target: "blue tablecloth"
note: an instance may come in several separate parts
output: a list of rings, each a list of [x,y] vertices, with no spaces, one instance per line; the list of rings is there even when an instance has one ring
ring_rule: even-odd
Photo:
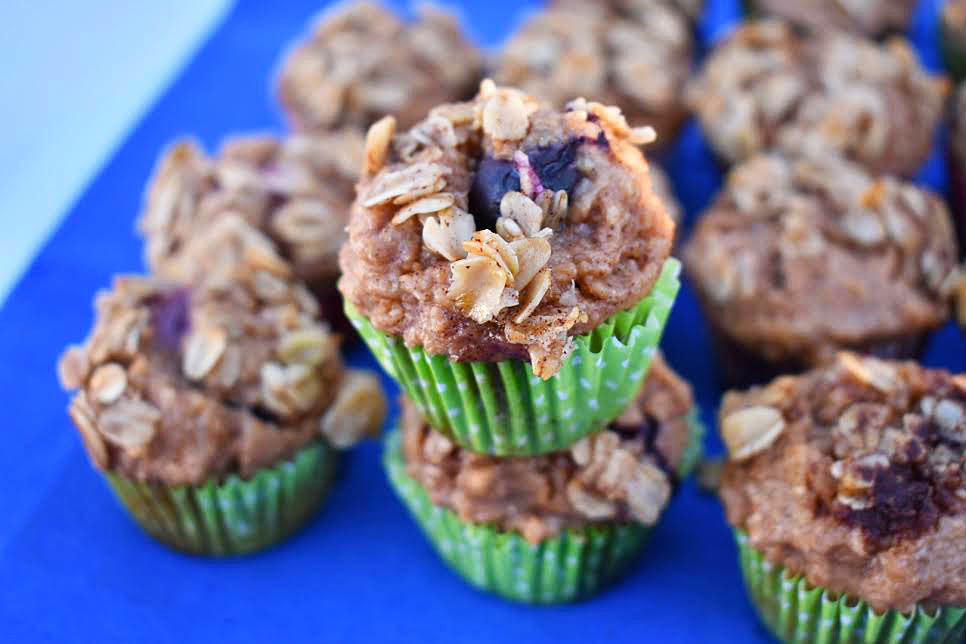
[[[0,311],[0,389],[8,416],[0,458],[4,494],[0,523],[0,631],[7,641],[359,641],[556,641],[756,642],[768,640],[744,594],[731,537],[717,502],[688,484],[674,500],[639,565],[617,586],[585,604],[547,608],[518,606],[477,592],[444,567],[391,493],[378,462],[379,446],[370,443],[353,454],[323,513],[303,531],[276,549],[242,559],[215,561],[179,555],[146,538],[122,512],[90,465],[64,410],[68,397],[58,388],[53,364],[65,344],[82,340],[92,322],[91,298],[115,273],[141,271],[140,245],[132,230],[142,191],[159,149],[174,137],[191,132],[211,147],[229,133],[282,128],[268,85],[284,43],[302,31],[319,2],[264,3],[251,1],[237,6],[175,83],[100,172]],[[664,344],[670,362],[692,382],[709,422],[721,393],[710,364],[710,348],[693,294],[685,287],[673,313]],[[665,160],[691,219],[707,203],[721,179],[693,125]],[[495,44],[520,17],[521,4],[494,0],[486,3],[462,3],[475,35],[487,45]],[[966,352],[958,331],[950,325],[935,337],[924,361],[963,371]],[[912,32],[928,66],[939,66],[933,36],[937,0],[927,0],[919,12]],[[711,0],[703,34],[705,42],[722,33],[738,14],[734,0]],[[943,167],[938,157],[924,170],[923,181],[944,188]],[[356,364],[373,364],[361,347],[351,358]],[[708,448],[719,451],[721,443],[711,435]],[[30,217],[25,213],[5,213],[4,217]]]

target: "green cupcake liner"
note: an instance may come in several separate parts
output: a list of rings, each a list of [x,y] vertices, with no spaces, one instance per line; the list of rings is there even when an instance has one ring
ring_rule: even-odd
[[[581,529],[567,529],[557,536],[533,545],[516,533],[502,531],[486,525],[465,522],[449,509],[433,504],[423,487],[406,474],[399,430],[387,436],[383,463],[394,488],[443,560],[473,586],[515,601],[537,604],[551,604],[569,602],[592,596],[624,574],[645,545],[653,527],[632,523],[615,523],[591,525]],[[704,427],[696,421],[691,426],[691,442],[678,469],[679,475],[684,479],[700,458]]]
[[[782,566],[773,564],[766,560],[760,551],[749,545],[747,535],[736,529],[735,534],[739,548],[741,568],[748,591],[762,619],[776,637],[785,643],[806,644],[858,643],[869,644],[913,644],[931,642],[961,643],[966,637],[966,608],[946,606],[930,614],[919,606],[910,615],[893,610],[878,614],[867,603],[810,586],[802,575],[792,576]]]
[[[197,555],[228,556],[249,553],[277,543],[300,527],[319,507],[327,493],[336,472],[338,452],[327,443],[320,440],[300,449],[291,459],[261,470],[247,481],[233,474],[223,481],[212,481],[196,486],[186,485],[173,487],[136,481],[110,473],[106,474],[108,482],[122,504],[148,534],[177,549]]]
[[[346,313],[385,370],[398,381],[432,426],[468,449],[497,456],[532,455],[564,449],[617,417],[638,392],[654,356],[679,286],[680,262],[668,258],[651,292],[632,309],[615,315],[588,334],[576,338],[576,348],[558,374],[545,381],[534,375],[530,364],[523,360],[453,363],[444,356],[430,356],[420,349],[408,349],[402,340],[379,332],[348,303]]]

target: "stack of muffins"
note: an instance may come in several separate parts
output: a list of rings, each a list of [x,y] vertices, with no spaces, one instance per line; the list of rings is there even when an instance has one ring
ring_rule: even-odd
[[[751,598],[771,631],[786,642],[962,641],[966,634],[966,379],[912,363],[959,296],[960,322],[966,327],[966,270],[957,267],[966,234],[966,89],[955,94],[949,152],[954,218],[939,196],[911,182],[927,157],[950,93],[947,79],[927,73],[898,32],[909,25],[914,1],[747,0],[750,19],[717,45],[690,80],[701,0],[557,0],[522,24],[487,66],[499,84],[483,79],[484,57],[449,15],[428,8],[409,24],[373,2],[350,3],[329,13],[287,54],[278,78],[278,96],[295,135],[233,137],[211,158],[190,140],[173,145],[160,160],[140,219],[151,277],[120,278],[98,301],[98,317],[88,342],[65,353],[60,378],[75,394],[69,410],[93,461],[140,523],[158,538],[190,552],[233,555],[276,543],[312,515],[328,490],[337,453],[380,428],[386,405],[375,377],[343,367],[334,328],[353,326],[404,393],[398,429],[386,439],[384,462],[391,483],[444,560],[476,587],[522,602],[553,603],[588,597],[627,571],[679,484],[701,457],[701,433],[689,387],[656,350],[679,285],[679,263],[670,257],[681,212],[666,178],[639,151],[672,141],[691,111],[728,176],[681,252],[708,322],[725,382],[747,389],[726,393],[718,420],[728,454],[719,488]],[[949,69],[962,74],[964,2],[947,2],[941,27]]]
[[[650,187],[647,164],[637,146],[654,139],[652,128],[631,128],[617,108],[576,99],[563,110],[487,80],[473,101],[439,105],[409,130],[399,132],[389,116],[368,130],[365,169],[349,221],[349,238],[341,253],[341,286],[349,317],[384,368],[406,391],[400,430],[388,440],[384,461],[394,486],[443,558],[474,585],[518,601],[550,603],[586,597],[623,572],[668,502],[673,485],[692,468],[701,445],[688,387],[661,363],[641,390],[678,287],[676,260],[669,259],[675,225]]]

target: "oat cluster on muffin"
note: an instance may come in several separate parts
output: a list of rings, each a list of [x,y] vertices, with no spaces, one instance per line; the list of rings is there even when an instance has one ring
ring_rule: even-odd
[[[846,31],[861,35],[876,36],[888,33],[903,33],[908,27],[917,4],[916,0],[744,0],[749,9],[756,14],[781,18],[815,31],[836,30]]]
[[[722,352],[722,362],[737,383],[748,383],[821,363],[843,348],[877,353],[886,357],[911,357],[917,353],[926,334],[946,321],[957,252],[949,214],[941,198],[922,188],[890,177],[874,177],[857,165],[833,156],[789,160],[777,155],[760,155],[732,168],[724,188],[700,220],[684,249],[684,260]]]
[[[492,73],[497,82],[512,86],[561,107],[578,97],[587,97],[608,104],[619,105],[629,122],[652,125],[658,132],[658,145],[670,142],[685,116],[683,88],[690,73],[694,44],[688,17],[674,3],[663,0],[625,0],[617,2],[598,3],[578,1],[556,2],[554,6],[533,15],[502,47]]]
[[[966,566],[962,548],[966,531],[966,378],[910,363],[890,362],[844,353],[832,364],[797,377],[781,377],[767,386],[725,396],[720,414],[722,432],[730,452],[720,490],[730,524],[747,534],[748,542],[773,564],[805,577],[810,584],[866,602],[877,612],[896,610],[908,615],[920,605],[930,612],[941,606],[966,606]]]
[[[144,207],[138,223],[145,240],[146,263],[156,274],[182,281],[195,266],[193,258],[185,260],[183,250],[190,241],[229,217],[238,217],[270,238],[276,251],[292,264],[296,275],[320,298],[330,320],[339,312],[331,302],[339,272],[337,255],[345,236],[346,223],[364,153],[364,137],[352,128],[319,134],[284,137],[250,136],[228,138],[217,155],[209,158],[194,141],[181,141],[170,146],[160,159],[146,192]]]
[[[761,151],[777,149],[790,154],[840,154],[878,173],[912,175],[918,170],[930,151],[934,131],[942,116],[948,85],[946,78],[930,75],[921,67],[911,46],[902,38],[894,38],[881,45],[838,32],[802,34],[777,19],[745,23],[716,48],[687,92],[687,102],[698,118],[717,155],[729,163],[744,160]]]
[[[98,296],[96,324],[84,344],[70,348],[59,366],[64,387],[76,392],[69,408],[94,463],[101,469],[137,480],[173,486],[199,484],[234,473],[246,478],[321,437],[339,447],[347,447],[378,430],[385,407],[376,377],[344,368],[338,350],[338,340],[319,317],[319,310],[310,292],[293,278],[293,268],[274,252],[272,243],[238,216],[226,216],[189,244],[192,272],[182,282],[162,277],[123,277],[116,280],[113,289]]]
[[[278,80],[278,96],[292,127],[297,130],[316,131],[348,126],[364,129],[386,114],[394,115],[405,128],[412,125],[439,103],[465,99],[472,95],[481,77],[482,57],[477,48],[467,40],[454,17],[430,5],[420,5],[418,20],[407,23],[390,10],[375,2],[352,2],[323,14],[309,36],[295,45],[283,62]]]
[[[529,357],[535,373],[547,378],[557,372],[572,346],[571,336],[586,332],[646,296],[656,279],[673,237],[673,222],[651,189],[646,162],[635,146],[654,140],[653,128],[631,128],[618,108],[577,99],[561,112],[520,92],[485,81],[473,102],[440,105],[412,129],[396,134],[393,120],[379,122],[368,132],[366,165],[341,256],[343,296],[380,331],[405,338],[405,343],[458,361]]]

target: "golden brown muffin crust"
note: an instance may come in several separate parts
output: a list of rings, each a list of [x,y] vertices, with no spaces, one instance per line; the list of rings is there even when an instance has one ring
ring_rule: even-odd
[[[403,338],[407,345],[459,361],[531,357],[535,372],[552,375],[569,349],[568,337],[585,333],[615,314],[633,306],[650,291],[669,253],[674,226],[663,204],[651,189],[647,163],[634,143],[650,140],[653,130],[629,128],[618,109],[577,100],[565,111],[558,111],[520,93],[485,82],[474,102],[440,106],[412,130],[392,137],[392,122],[382,122],[370,130],[370,156],[378,166],[361,180],[349,224],[349,240],[341,252],[341,292],[379,331]]]
[[[726,395],[718,418],[732,457],[726,465],[720,492],[730,524],[748,533],[751,545],[763,552],[768,560],[805,575],[811,584],[863,599],[876,609],[909,611],[917,604],[966,606],[966,387],[966,378],[923,368],[911,362],[890,362],[843,353],[835,363],[797,377],[785,376],[766,386]]]

